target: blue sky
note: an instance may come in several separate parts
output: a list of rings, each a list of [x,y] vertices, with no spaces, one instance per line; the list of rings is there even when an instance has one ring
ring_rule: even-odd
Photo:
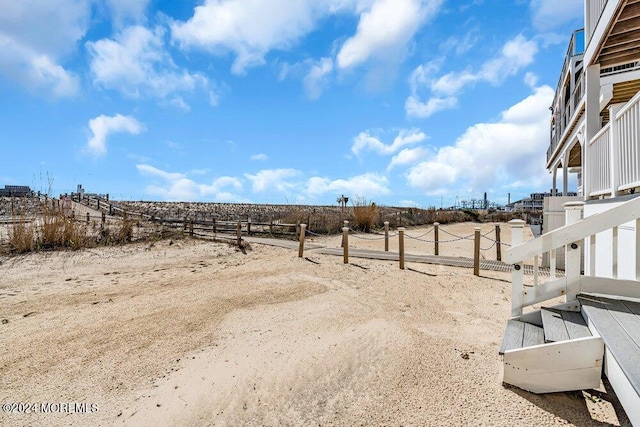
[[[544,167],[549,131],[549,108],[572,31],[583,26],[582,0],[119,0],[0,0],[0,184],[23,184],[55,194],[74,191],[78,183],[91,192],[105,193],[122,200],[183,200],[229,202],[334,204],[337,196],[363,197],[381,205],[440,206],[483,196],[502,204],[538,191],[548,191],[553,181]]]

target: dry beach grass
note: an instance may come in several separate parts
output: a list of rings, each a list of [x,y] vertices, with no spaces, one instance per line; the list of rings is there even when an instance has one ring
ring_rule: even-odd
[[[476,278],[469,269],[421,264],[401,272],[395,262],[356,259],[344,266],[341,258],[307,251],[306,259],[297,257],[297,251],[255,244],[245,254],[228,245],[187,239],[0,258],[0,402],[96,402],[99,412],[82,414],[0,414],[0,425],[535,425],[618,426],[627,422],[606,390],[537,396],[501,385],[501,361],[497,351],[510,310],[510,274],[484,271]],[[463,240],[440,249],[443,255],[470,256],[471,241]],[[475,223],[448,225],[447,231],[463,237],[472,233]],[[431,244],[408,240],[407,252],[432,253]],[[316,243],[340,247],[340,236],[312,239]],[[349,243],[380,249],[381,242],[353,239]],[[509,241],[508,227],[503,227],[503,241]],[[417,237],[429,228],[409,231]]]

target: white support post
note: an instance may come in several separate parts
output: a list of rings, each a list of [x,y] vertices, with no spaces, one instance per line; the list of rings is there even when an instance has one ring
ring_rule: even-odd
[[[589,275],[591,276],[595,276],[596,256],[596,236],[595,234],[590,236],[589,241]]]
[[[590,143],[593,138],[601,128],[600,117],[600,65],[596,64],[587,67],[585,71],[585,92],[586,96],[585,109],[585,143],[583,153],[583,163],[582,167],[583,175],[586,178],[583,183],[583,193],[586,199],[588,199],[592,188],[591,181],[593,175],[590,163],[591,151]]]
[[[511,316],[513,317],[521,315],[523,310],[522,304],[523,298],[523,289],[524,279],[523,262],[521,261],[512,266],[512,305]],[[511,225],[511,245],[514,247],[522,243],[524,239],[523,230],[525,223],[523,220],[513,220],[508,223]]]
[[[640,218],[636,219],[635,226],[635,262],[636,280],[640,281]]]
[[[568,176],[569,164],[568,166],[570,149],[568,148],[567,148],[564,153],[563,158],[563,174],[562,172],[563,178],[563,188],[562,195],[567,197],[568,193]]]
[[[617,189],[620,185],[620,173],[619,150],[620,140],[618,126],[617,114],[624,105],[623,102],[619,104],[615,104],[609,107],[610,121],[609,137],[610,143],[610,171],[611,193],[611,197],[621,194]]]
[[[550,256],[550,280],[555,280],[556,278],[556,266],[557,262],[556,253],[556,249],[553,249],[549,252]]]
[[[567,302],[575,300],[579,291],[579,283],[582,241],[577,241],[566,245],[565,266],[565,270],[567,281],[567,287],[565,296]],[[569,225],[580,221],[582,217],[584,202],[568,202],[563,205],[565,209],[565,224]]]
[[[538,286],[539,282],[539,255],[535,255],[534,258],[533,272],[534,274],[534,286]]]
[[[618,227],[614,226],[612,229],[612,249],[611,247],[612,253],[612,278],[618,278],[618,240],[619,242],[618,235]]]

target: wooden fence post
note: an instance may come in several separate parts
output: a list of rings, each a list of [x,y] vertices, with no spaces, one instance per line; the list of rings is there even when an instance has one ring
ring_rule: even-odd
[[[518,316],[522,314],[523,286],[524,273],[523,268],[523,262],[521,261],[513,265],[512,270],[512,297],[511,295],[512,305],[511,316]],[[525,223],[523,220],[516,219],[510,221],[511,229],[511,246],[513,247],[523,243],[523,230]]]
[[[216,220],[217,219],[213,218],[213,232],[215,236],[217,233]]]
[[[388,252],[389,250],[389,221],[384,221],[385,239],[385,251]]]
[[[106,216],[105,212],[102,212],[101,215],[101,229],[104,230],[106,220]]]
[[[344,264],[348,264],[348,255],[349,257],[348,250],[348,235],[349,229],[348,227],[344,227],[342,228],[343,234],[343,240],[342,238],[343,246],[343,262]]]
[[[439,227],[440,223],[436,222],[434,224],[434,255],[439,255]]]
[[[249,237],[251,234],[251,218],[248,218],[247,221],[247,233]]]
[[[241,221],[238,221],[237,224],[237,244],[240,248],[241,247],[242,241],[242,226]]]
[[[193,237],[194,231],[194,220],[192,219],[190,220],[189,229],[189,233],[191,237]]]
[[[303,256],[304,248],[304,244],[306,232],[306,228],[307,226],[306,224],[302,224],[300,225],[301,231],[300,229],[299,248],[299,253],[298,255],[301,259]]]
[[[113,205],[109,204],[109,214],[111,217],[113,213],[112,206]]]
[[[89,224],[90,220],[90,214],[88,211],[86,214],[86,223]]]
[[[404,227],[400,227],[396,230],[398,230],[399,238],[399,266],[401,270],[405,270],[404,260],[405,262],[404,245],[404,233],[405,229]]]
[[[481,228],[479,227],[475,227],[474,230],[475,231],[474,236],[474,274],[475,276],[479,276],[480,254],[480,234]]]
[[[185,216],[183,219],[183,231],[186,231],[187,229],[187,219]]]
[[[349,221],[348,220],[344,220],[343,222],[344,224],[343,229],[344,231],[344,227],[345,228],[349,229],[348,228]],[[346,243],[344,235],[344,233],[343,232],[343,237],[341,245],[341,247],[345,247],[345,243]]]
[[[495,230],[496,250],[496,257],[497,261],[501,261],[501,243],[500,230],[500,226],[499,224],[495,224]]]
[[[100,199],[97,199],[97,210],[100,210]]]

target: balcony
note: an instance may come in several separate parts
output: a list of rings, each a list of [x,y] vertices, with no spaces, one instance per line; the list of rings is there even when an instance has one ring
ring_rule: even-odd
[[[585,48],[584,28],[573,33],[568,47],[552,106],[554,115],[551,126],[550,145],[547,152],[547,165],[550,162],[558,146],[564,138],[566,132],[572,130],[577,118],[576,114],[582,111],[581,104],[584,98],[584,89],[582,65],[580,62]]]
[[[626,190],[633,190],[640,187],[640,152],[639,148],[640,122],[640,91],[619,110],[613,110],[610,115],[610,121],[591,140],[588,148],[590,152],[589,157],[588,173],[590,188],[589,197],[608,196],[615,196]]]
[[[587,0],[587,29],[588,27],[587,41],[590,41],[594,31],[603,13],[608,0]]]

